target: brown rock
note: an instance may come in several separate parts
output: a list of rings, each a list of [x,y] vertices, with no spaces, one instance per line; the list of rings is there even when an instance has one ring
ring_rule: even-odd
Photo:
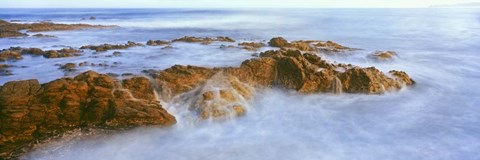
[[[167,45],[171,43],[169,41],[157,40],[148,40],[146,44],[150,46],[156,46]]]
[[[10,37],[27,36],[27,34],[21,33],[18,31],[25,30],[28,32],[36,32],[49,31],[70,30],[74,30],[90,28],[108,28],[117,27],[115,26],[104,26],[100,25],[78,24],[57,24],[49,22],[31,23],[11,23],[6,21],[0,20],[0,38]]]
[[[9,49],[4,49],[0,51],[0,61],[15,60],[19,60],[23,58],[21,54],[21,50],[19,50],[16,48],[11,48]]]
[[[97,52],[103,52],[109,50],[122,49],[126,49],[131,47],[142,46],[143,46],[143,44],[137,43],[130,41],[129,41],[125,44],[120,44],[116,45],[108,44],[104,44],[96,46],[92,45],[83,46],[79,49],[86,49],[95,50]]]
[[[398,54],[394,51],[376,51],[376,52],[368,56],[371,58],[372,58],[376,60],[383,61],[391,60]]]
[[[282,48],[283,47],[287,47],[289,46],[289,42],[285,39],[282,37],[274,37],[276,38],[272,38],[269,42],[268,44],[273,47],[278,47]]]
[[[75,68],[78,66],[74,63],[67,63],[63,65],[59,68],[66,72],[69,72],[77,70]]]
[[[236,41],[229,37],[224,37],[220,36],[215,38],[205,37],[197,37],[189,36],[186,36],[172,40],[172,42],[179,42],[196,43],[200,43],[206,45],[210,44],[211,43],[216,41],[217,42],[234,42]]]
[[[232,76],[226,76],[221,72],[214,75],[201,86],[193,90],[186,93],[181,96],[179,101],[188,102],[192,102],[189,104],[189,109],[194,111],[199,114],[199,118],[206,119],[210,119],[219,120],[231,118],[244,115],[246,111],[245,105],[249,105],[247,101],[252,97],[253,92],[253,88],[244,83],[242,83],[236,78]]]
[[[256,51],[261,48],[265,46],[265,44],[260,42],[243,42],[237,45],[241,46],[244,49],[251,51]]]
[[[114,129],[119,128],[125,128],[144,125],[151,125],[168,126],[175,123],[175,118],[164,110],[160,104],[156,99],[153,89],[148,79],[140,77],[124,80],[123,83],[106,75],[89,71],[79,75],[74,78],[63,78],[42,85],[36,80],[18,81],[8,82],[0,88],[0,120],[2,125],[0,125],[0,153],[1,157],[6,158],[12,157],[12,153],[30,142],[80,127],[106,127]]]

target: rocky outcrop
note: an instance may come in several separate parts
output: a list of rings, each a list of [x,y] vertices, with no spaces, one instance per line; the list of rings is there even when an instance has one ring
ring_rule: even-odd
[[[213,42],[235,42],[235,40],[229,37],[224,37],[220,36],[215,38],[207,37],[199,37],[185,36],[180,38],[172,40],[172,42],[179,42],[196,43],[200,43],[206,45],[207,45]]]
[[[50,50],[44,51],[38,48],[26,48],[16,47],[12,47],[10,48],[1,50],[0,53],[0,61],[15,60],[19,60],[23,58],[22,55],[42,56],[46,58],[60,58],[69,57],[80,56],[82,51],[71,48],[65,48],[58,50]]]
[[[73,78],[64,78],[40,85],[37,80],[33,80],[15,81],[9,82],[0,87],[0,156],[4,158],[11,157],[13,152],[36,140],[80,127],[98,127],[115,129],[146,125],[168,126],[175,123],[175,118],[164,110],[158,101],[154,93],[153,87],[148,79],[143,77],[137,77],[128,79],[121,81],[114,79],[106,75],[96,73],[92,71],[88,71]]]
[[[158,46],[167,45],[171,43],[172,42],[161,40],[150,40],[145,43],[149,46]]]
[[[244,42],[237,44],[244,49],[251,51],[256,51],[261,48],[265,46],[265,44],[260,42]]]
[[[91,28],[108,28],[117,27],[115,26],[91,25],[87,24],[58,24],[49,22],[31,23],[11,23],[6,21],[0,20],[0,38],[11,37],[26,36],[28,35],[19,31],[25,30],[28,32],[35,32],[50,31],[71,30],[75,30]]]
[[[313,51],[329,53],[335,52],[348,51],[353,49],[341,45],[331,41],[308,40],[306,41],[300,40],[302,41],[295,41],[289,42],[285,39],[281,37],[275,37],[270,40],[268,44],[273,47],[277,47],[281,48],[285,50],[291,49],[295,50],[306,51],[310,52]]]
[[[393,60],[394,57],[398,55],[397,54],[395,51],[377,51],[367,56],[369,57],[376,60],[380,61],[384,61]]]
[[[233,76],[237,78],[242,82],[249,84],[256,87],[278,87],[297,91],[303,93],[316,93],[320,92],[343,93],[341,92],[355,93],[380,94],[390,90],[397,90],[401,88],[405,85],[411,85],[415,82],[403,72],[393,71],[389,73],[390,75],[384,73],[373,67],[364,68],[343,64],[336,64],[330,63],[311,53],[303,53],[298,50],[277,50],[275,51],[268,51],[260,53],[259,58],[256,58],[244,61],[239,67],[219,68],[209,68],[190,66],[183,66],[177,65],[171,68],[161,71],[147,71],[155,80],[159,88],[159,93],[168,99],[179,94],[183,93],[205,84],[205,82],[218,72],[222,72],[228,76]]]
[[[240,82],[235,76],[226,76],[221,72],[219,72],[206,81],[203,85],[192,90],[184,94],[177,99],[177,101],[187,102],[188,109],[193,111],[197,114],[199,118],[203,119],[224,120],[222,119],[233,118],[239,116],[243,116],[247,111],[248,102],[253,96],[254,89],[247,84]]]
[[[16,48],[11,48],[9,49],[4,49],[0,51],[0,61],[15,60],[19,60],[23,58],[21,52],[22,51]]]
[[[105,44],[94,46],[96,45],[89,45],[83,46],[79,49],[86,49],[95,50],[97,52],[102,52],[110,50],[122,49],[126,49],[132,47],[140,46],[144,46],[144,45],[140,43],[136,43],[131,41],[129,41],[125,44]]]

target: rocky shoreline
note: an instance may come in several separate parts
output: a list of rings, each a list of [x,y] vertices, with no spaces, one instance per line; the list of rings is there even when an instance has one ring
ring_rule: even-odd
[[[22,33],[21,31],[26,30],[26,32],[33,32],[54,31],[75,30],[93,28],[109,28],[118,27],[116,26],[93,25],[85,24],[58,24],[49,22],[27,23],[13,23],[2,20],[0,20],[0,38],[15,37],[30,36],[26,33]],[[50,35],[36,34],[33,36],[40,37],[51,37]]]
[[[407,73],[394,70],[384,73],[374,67],[363,68],[349,64],[341,64],[331,63],[320,57],[315,53],[336,53],[355,50],[330,41],[289,41],[277,36],[268,42],[269,47],[276,47],[280,49],[261,52],[256,57],[243,61],[239,67],[228,67],[212,68],[193,66],[176,65],[164,70],[145,70],[144,75],[121,80],[105,74],[88,71],[71,78],[62,78],[42,84],[37,80],[10,81],[0,87],[0,158],[10,158],[19,156],[32,142],[80,128],[107,128],[116,130],[146,125],[164,127],[174,125],[176,121],[174,116],[170,114],[161,106],[160,101],[168,102],[178,100],[185,102],[189,109],[201,119],[222,120],[248,114],[244,103],[255,97],[255,91],[264,88],[279,88],[305,94],[330,93],[339,94],[346,93],[381,94],[414,85],[415,81],[410,78]],[[14,47],[0,51],[0,56],[4,61],[19,60],[25,54],[42,56],[46,58],[57,58],[74,56],[83,51],[72,48],[58,50],[44,51],[40,49]],[[147,42],[147,46],[164,46],[176,42],[197,43],[208,45],[213,42],[236,42],[231,37],[187,37],[171,40],[173,41],[151,40]],[[80,48],[101,52],[113,49],[122,49],[145,45],[129,41],[127,44],[113,45],[109,44],[84,46]],[[243,42],[238,44],[239,48],[254,51],[267,45],[260,42]],[[73,63],[59,67],[66,71],[77,65]],[[9,66],[3,64],[0,68],[4,73]],[[384,58],[381,51],[373,55]]]

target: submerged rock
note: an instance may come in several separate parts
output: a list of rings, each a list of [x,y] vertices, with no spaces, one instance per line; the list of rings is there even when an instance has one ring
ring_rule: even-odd
[[[164,109],[157,100],[154,92],[153,87],[148,79],[143,77],[137,77],[119,81],[107,75],[96,73],[92,71],[88,71],[73,78],[64,78],[40,85],[37,80],[29,80],[8,82],[0,87],[0,133],[0,156],[4,158],[12,157],[13,151],[17,151],[25,145],[36,140],[77,128],[82,127],[105,127],[114,129],[148,125],[168,126],[175,123],[175,118]]]
[[[90,28],[108,28],[117,27],[115,26],[94,25],[84,24],[58,24],[49,22],[29,23],[12,23],[2,20],[0,20],[0,38],[11,37],[28,36],[27,34],[19,32],[25,30],[28,32],[35,32],[50,31],[71,30],[76,30]]]
[[[94,46],[96,45],[88,45],[80,47],[80,49],[86,49],[95,50],[97,52],[102,52],[110,50],[122,49],[126,49],[132,47],[140,46],[144,46],[144,45],[140,43],[136,43],[131,41],[129,41],[125,44],[105,44]]]
[[[49,35],[40,34],[31,35],[34,37],[45,38],[54,38],[57,36]]]
[[[11,71],[7,68],[9,68],[13,66],[5,64],[0,64],[0,76],[7,76],[12,75]]]
[[[77,65],[74,63],[67,63],[63,65],[59,68],[66,72],[71,72],[76,70]]]
[[[376,60],[383,61],[392,60],[396,55],[397,57],[397,53],[394,51],[377,51],[374,53],[369,55],[368,57],[369,57]]]

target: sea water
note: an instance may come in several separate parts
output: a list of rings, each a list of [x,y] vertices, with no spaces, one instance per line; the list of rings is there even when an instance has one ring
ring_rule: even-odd
[[[340,95],[326,94],[303,95],[274,88],[259,91],[250,103],[252,109],[243,117],[223,122],[207,121],[192,121],[184,116],[182,107],[172,103],[162,104],[177,118],[178,124],[168,128],[141,128],[118,134],[95,137],[73,134],[66,138],[42,144],[23,158],[30,159],[473,159],[480,159],[480,68],[480,11],[475,9],[450,9],[430,8],[426,9],[0,9],[0,20],[20,20],[25,23],[47,20],[58,23],[82,23],[120,26],[113,29],[92,29],[72,31],[41,32],[58,38],[43,38],[25,37],[0,39],[0,49],[16,46],[55,49],[67,46],[78,48],[83,45],[108,43],[145,42],[151,39],[169,40],[185,36],[228,36],[241,41],[263,41],[278,36],[293,40],[310,39],[331,40],[349,47],[362,49],[342,55],[319,55],[331,62],[350,63],[364,67],[374,66],[385,72],[392,69],[405,71],[417,82],[415,86],[382,95],[344,94]],[[13,80],[34,79],[46,82],[65,76],[72,76],[87,70],[93,70],[103,73],[128,73],[141,74],[141,70],[150,69],[162,70],[176,64],[212,67],[237,66],[244,60],[252,57],[253,52],[239,49],[221,49],[221,45],[233,45],[221,42],[209,45],[178,43],[173,44],[174,49],[162,49],[158,47],[136,47],[119,51],[123,53],[121,57],[109,57],[113,51],[98,53],[87,50],[80,57],[53,59],[24,56],[23,60],[7,63],[18,66],[12,68],[14,76],[0,77],[0,84]],[[109,64],[109,67],[81,67],[73,73],[64,73],[54,64],[79,63],[84,61]],[[394,50],[399,55],[394,61],[382,62],[371,60],[366,56],[377,50]],[[89,16],[95,16],[97,20],[89,20]]]

